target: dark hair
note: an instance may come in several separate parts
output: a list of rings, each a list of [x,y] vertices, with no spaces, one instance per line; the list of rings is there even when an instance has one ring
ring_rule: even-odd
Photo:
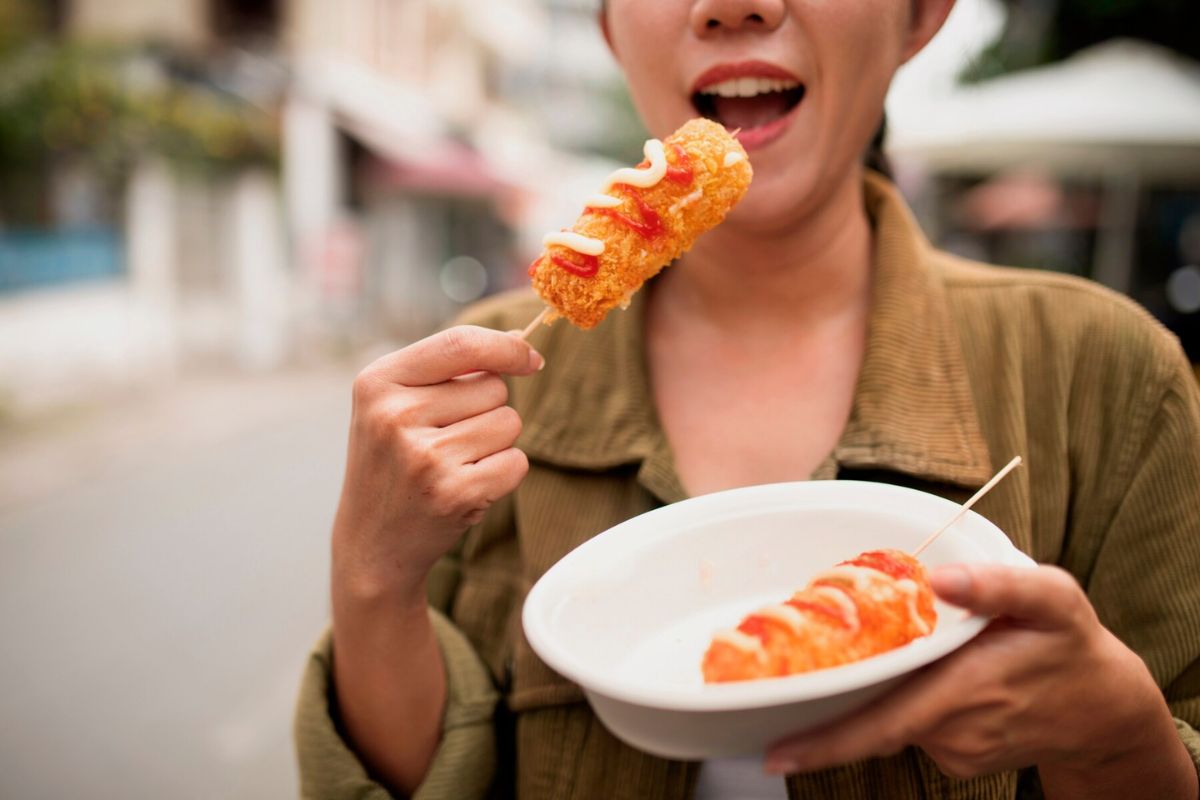
[[[887,123],[886,114],[884,114],[876,131],[865,152],[864,163],[867,168],[882,174],[890,179],[894,177],[891,163],[885,151],[885,143],[887,131]]]

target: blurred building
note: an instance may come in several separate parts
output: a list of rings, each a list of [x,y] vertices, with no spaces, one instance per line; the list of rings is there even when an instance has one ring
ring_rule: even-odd
[[[205,363],[263,370],[318,352],[355,347],[383,336],[398,342],[423,334],[480,295],[519,284],[544,230],[569,223],[574,201],[612,166],[608,157],[641,140],[594,21],[595,7],[567,0],[507,0],[482,5],[459,0],[57,0],[41,6],[40,33],[74,60],[76,42],[82,59],[117,50],[112,106],[124,109],[129,98],[154,97],[145,112],[164,133],[165,148],[134,147],[134,157],[114,170],[101,163],[104,149],[57,148],[43,167],[16,171],[34,192],[19,192],[13,176],[0,191],[0,394],[15,408],[87,396],[78,387],[135,386]],[[231,130],[244,121],[272,130],[279,161],[250,157]],[[90,100],[82,95],[63,100],[74,128],[117,129],[111,119],[83,113]],[[71,86],[86,68],[72,62]]]
[[[270,163],[271,103],[284,87],[284,71],[268,54],[249,56],[232,45],[271,41],[274,3],[59,0],[43,3],[4,0],[4,19],[27,22],[26,41],[9,41],[5,49],[3,131],[0,135],[0,330],[0,400],[17,410],[85,400],[93,394],[160,381],[193,364],[215,362],[256,369],[276,366],[286,357],[288,288],[280,204]]]
[[[285,105],[283,170],[290,228],[306,286],[326,328],[349,334],[380,329],[404,338],[422,333],[450,314],[456,302],[471,300],[503,283],[514,259],[511,206],[519,203],[518,189],[497,173],[472,143],[472,133],[486,123],[498,101],[490,76],[505,53],[481,33],[489,30],[466,3],[434,2],[384,3],[356,0],[335,6],[316,0],[300,0],[292,4],[287,38],[295,79]],[[529,12],[518,2],[509,2],[511,36],[529,36]]]
[[[334,6],[317,0],[298,0],[291,5],[288,41],[296,77],[284,114],[284,171],[290,227],[316,304],[335,327],[345,322],[405,338],[423,333],[477,296],[524,282],[523,270],[547,224],[565,225],[564,204],[575,184],[609,168],[576,153],[611,154],[612,131],[624,131],[628,106],[610,100],[617,78],[594,19],[595,10],[577,2],[517,0],[480,4],[463,0],[353,1]]]

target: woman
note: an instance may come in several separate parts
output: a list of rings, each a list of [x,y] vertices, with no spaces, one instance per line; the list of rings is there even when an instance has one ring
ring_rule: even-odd
[[[973,265],[930,250],[890,184],[860,165],[895,70],[941,27],[953,0],[612,0],[602,17],[637,108],[654,136],[663,136],[697,113],[741,129],[756,180],[744,201],[630,307],[586,333],[561,323],[534,336],[538,351],[502,331],[523,327],[541,305],[529,295],[493,299],[456,326],[372,363],[357,380],[345,485],[333,531],[333,635],[313,655],[296,721],[304,791],[311,796],[713,797],[736,765],[666,762],[625,747],[594,719],[576,687],[548,670],[520,637],[519,609],[526,590],[554,561],[597,531],[666,502],[731,486],[845,476],[910,485],[961,501],[1015,452],[1030,468],[1013,475],[978,506],[1040,563],[1038,570],[950,566],[934,573],[934,590],[949,601],[998,618],[980,637],[895,690],[887,699],[811,736],[781,742],[766,755],[766,772],[784,776],[792,797],[1196,797],[1200,742],[1200,528],[1191,507],[1200,477],[1200,400],[1178,347],[1140,309],[1084,281]],[[786,80],[785,89],[747,98],[712,98],[704,90],[732,77]],[[773,777],[765,790],[783,796],[785,779]]]

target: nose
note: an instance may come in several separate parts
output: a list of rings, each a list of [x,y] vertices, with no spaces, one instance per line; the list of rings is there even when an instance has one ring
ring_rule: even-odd
[[[785,0],[696,0],[691,11],[691,26],[696,35],[701,37],[724,31],[753,30],[769,31],[779,27],[785,16]]]

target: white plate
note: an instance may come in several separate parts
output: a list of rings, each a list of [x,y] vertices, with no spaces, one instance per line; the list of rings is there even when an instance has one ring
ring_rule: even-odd
[[[757,486],[705,495],[642,514],[594,537],[560,560],[532,587],[523,610],[523,628],[534,651],[553,669],[581,686],[598,716],[615,735],[637,748],[669,758],[700,759],[761,753],[772,741],[831,720],[869,701],[912,671],[956,649],[982,630],[986,620],[938,602],[938,623],[932,634],[896,650],[844,666],[789,677],[713,685],[704,685],[699,665],[713,633],[734,626],[755,608],[785,599],[818,572],[873,548],[913,549],[956,513],[957,505],[942,498],[903,487],[856,481],[812,481]],[[949,562],[991,562],[1025,567],[1034,564],[991,522],[972,512],[921,554],[927,567]]]

